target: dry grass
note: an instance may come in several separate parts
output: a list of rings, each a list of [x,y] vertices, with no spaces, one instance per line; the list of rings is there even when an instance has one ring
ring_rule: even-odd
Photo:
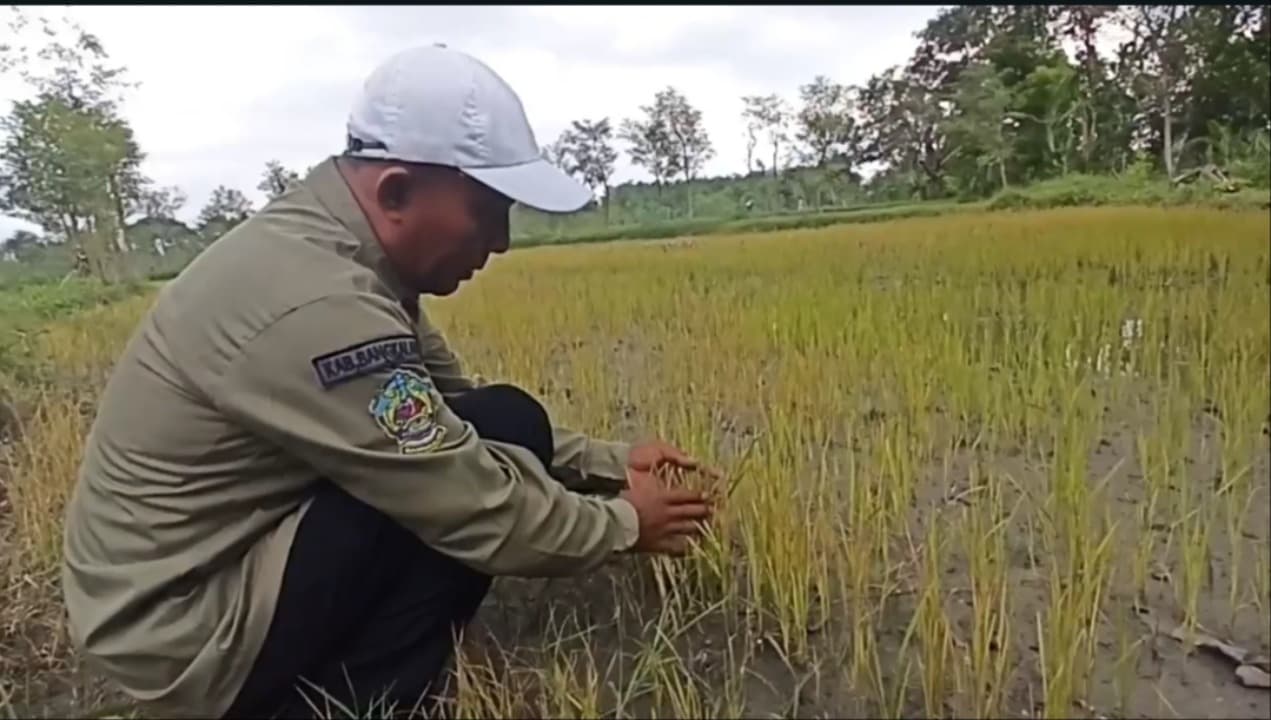
[[[1264,213],[1102,209],[975,215],[695,241],[533,249],[503,257],[458,296],[428,304],[469,369],[538,393],[563,423],[628,440],[659,434],[728,469],[731,488],[712,533],[688,561],[621,560],[600,576],[561,582],[501,581],[458,656],[454,710],[460,716],[1164,716],[1266,716],[1267,693],[1238,687],[1229,667],[1146,631],[1136,609],[1266,653],[1268,600],[1268,220]],[[92,395],[140,304],[58,326],[42,354],[62,379],[44,394],[9,462],[8,585],[32,607],[49,604],[60,514]],[[55,633],[28,633],[33,617],[5,608],[6,642],[37,636],[39,652],[60,657]],[[11,689],[26,682],[2,665]]]

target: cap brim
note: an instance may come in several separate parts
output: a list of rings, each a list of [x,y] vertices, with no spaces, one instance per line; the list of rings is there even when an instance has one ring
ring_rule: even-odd
[[[582,209],[594,199],[591,190],[545,160],[539,159],[522,164],[495,168],[462,168],[463,172],[485,185],[521,204],[544,212],[567,213]]]

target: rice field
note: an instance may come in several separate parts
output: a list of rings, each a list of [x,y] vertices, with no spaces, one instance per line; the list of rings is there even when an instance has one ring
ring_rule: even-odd
[[[452,681],[456,716],[591,717],[1267,717],[1271,693],[1262,687],[1271,640],[1271,514],[1269,508],[1271,222],[1266,214],[1176,209],[1098,209],[966,215],[705,239],[528,249],[501,256],[456,296],[425,304],[469,369],[487,381],[515,382],[543,399],[557,421],[603,436],[634,440],[660,435],[727,471],[728,492],[706,539],[687,560],[622,559],[594,576],[565,580],[501,579],[463,641]],[[67,658],[53,602],[61,506],[70,486],[95,389],[147,301],[143,297],[79,315],[37,337],[42,381],[24,386],[23,428],[0,471],[7,604],[0,612],[0,707],[38,708],[41,693],[97,703]]]

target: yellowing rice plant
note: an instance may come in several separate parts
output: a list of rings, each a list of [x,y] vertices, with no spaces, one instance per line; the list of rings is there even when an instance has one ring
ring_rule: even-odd
[[[624,557],[599,576],[553,581],[501,579],[463,644],[455,674],[458,716],[730,716],[1267,717],[1269,692],[1241,685],[1233,661],[1195,648],[1213,637],[1265,656],[1269,648],[1268,380],[1271,265],[1266,214],[1161,209],[1085,209],[944,217],[738,237],[534,249],[506,254],[456,296],[426,303],[469,369],[489,381],[512,381],[539,395],[562,423],[625,440],[660,435],[728,470],[729,490],[712,531],[694,556],[675,562]],[[7,568],[11,599],[47,592],[58,520],[83,424],[75,421],[120,343],[142,303],[63,324],[44,338],[61,392],[46,392],[10,460],[6,546],[20,550]]]

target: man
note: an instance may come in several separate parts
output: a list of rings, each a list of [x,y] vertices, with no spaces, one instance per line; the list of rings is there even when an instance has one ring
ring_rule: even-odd
[[[419,294],[447,295],[508,245],[508,214],[513,201],[551,212],[575,211],[588,201],[587,190],[541,159],[518,97],[491,69],[462,53],[430,46],[396,54],[370,76],[348,120],[348,152],[319,165],[304,182],[211,245],[164,289],[126,348],[104,390],[66,518],[64,590],[75,645],[131,695],[169,715],[238,716],[342,714],[335,702],[362,716],[373,703],[409,710],[439,689],[454,642],[497,575],[555,576],[588,572],[622,552],[681,553],[711,512],[701,494],[663,486],[652,473],[662,463],[697,469],[697,462],[663,442],[628,447],[553,425],[537,401],[513,386],[476,387],[418,306]]]

